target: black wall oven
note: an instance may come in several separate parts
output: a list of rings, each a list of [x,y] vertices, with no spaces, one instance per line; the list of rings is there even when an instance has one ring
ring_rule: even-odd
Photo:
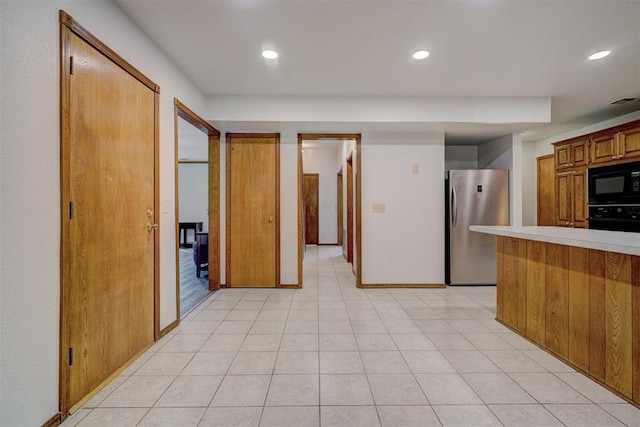
[[[640,161],[629,163],[588,169],[589,216],[588,220],[589,228],[605,230],[640,232]]]

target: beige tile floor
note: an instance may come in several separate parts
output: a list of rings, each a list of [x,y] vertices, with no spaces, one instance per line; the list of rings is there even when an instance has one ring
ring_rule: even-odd
[[[602,426],[619,425],[640,426],[640,411],[594,382],[495,322],[495,287],[462,287],[443,289],[355,289],[353,275],[336,247],[309,247],[306,252],[303,290],[231,289],[218,291],[186,317],[178,328],[162,339],[62,425],[69,426],[376,426],[556,426]]]

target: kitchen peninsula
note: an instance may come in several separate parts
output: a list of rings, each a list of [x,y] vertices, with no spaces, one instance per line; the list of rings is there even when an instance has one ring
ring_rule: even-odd
[[[497,294],[496,319],[633,403],[640,407],[640,234],[636,233],[555,227],[500,226],[470,226],[471,231],[497,235]]]

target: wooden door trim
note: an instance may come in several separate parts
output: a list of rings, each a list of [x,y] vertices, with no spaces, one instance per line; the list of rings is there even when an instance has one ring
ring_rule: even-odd
[[[276,211],[275,216],[275,246],[275,288],[281,288],[281,277],[280,235],[280,137],[280,133],[226,133],[226,153],[225,170],[226,174],[225,197],[225,257],[225,275],[226,287],[232,287],[231,284],[231,142],[233,138],[273,138],[276,146],[275,151],[275,171],[276,179],[275,188],[276,192],[275,197],[275,207]]]
[[[319,197],[320,199],[319,188],[319,173],[303,173],[303,179],[307,176],[313,176],[317,177],[318,186],[317,191],[318,189],[317,196],[317,226],[316,228],[318,232],[318,238],[316,243],[314,244],[319,245],[320,245],[320,237],[319,239],[320,233],[319,227],[320,225],[319,219],[320,211],[320,202]],[[305,243],[309,243],[305,239]],[[306,220],[306,215],[305,217],[305,222]],[[306,189],[305,192],[306,194]]]
[[[302,164],[302,140],[309,140],[333,139],[342,140],[356,140],[356,154],[355,201],[355,246],[354,251],[358,254],[357,258],[356,275],[356,285],[358,288],[362,287],[362,251],[361,222],[362,222],[361,213],[361,134],[321,133],[316,134],[308,133],[299,133],[298,136],[298,287],[303,288],[303,262],[304,250],[303,245],[302,222],[304,220],[302,212],[302,181],[303,177]]]
[[[117,54],[64,11],[59,10],[60,34],[60,175],[61,183],[60,216],[61,220],[60,255],[60,333],[59,364],[59,408],[61,421],[67,418],[70,408],[69,396],[70,390],[70,367],[68,363],[70,342],[70,315],[69,302],[71,281],[70,272],[71,249],[70,244],[70,224],[65,220],[69,214],[68,202],[71,190],[70,155],[71,148],[70,87],[71,64],[69,60],[70,56],[72,35],[77,36],[152,91],[154,96],[154,209],[157,213],[159,209],[159,99],[160,87]],[[154,340],[159,338],[159,288],[160,232],[157,230],[154,243]],[[156,218],[159,223],[159,214]]]
[[[337,173],[337,236],[337,243],[339,247],[343,245],[343,208],[342,198],[343,200],[343,174],[342,167],[341,165]]]
[[[160,87],[119,55],[82,26],[63,10],[59,10],[59,19],[60,23],[101,53],[132,76],[156,93],[160,94]]]
[[[179,242],[179,164],[208,164],[208,210],[209,232],[208,259],[209,264],[208,271],[209,282],[208,284],[209,290],[216,290],[220,288],[219,260],[220,250],[220,155],[220,132],[180,101],[174,97],[174,157],[175,161],[174,174],[175,229],[176,243],[175,251],[176,257],[176,308],[177,318],[174,327],[180,323],[180,274],[178,240]],[[179,161],[179,142],[178,121],[180,117],[207,135],[208,151],[208,161]]]

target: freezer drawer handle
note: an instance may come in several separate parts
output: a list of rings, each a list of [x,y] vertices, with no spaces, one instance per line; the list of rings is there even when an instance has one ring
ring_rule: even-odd
[[[455,188],[456,187],[452,186],[451,191],[451,221],[452,227],[456,227],[457,221],[457,198]]]

